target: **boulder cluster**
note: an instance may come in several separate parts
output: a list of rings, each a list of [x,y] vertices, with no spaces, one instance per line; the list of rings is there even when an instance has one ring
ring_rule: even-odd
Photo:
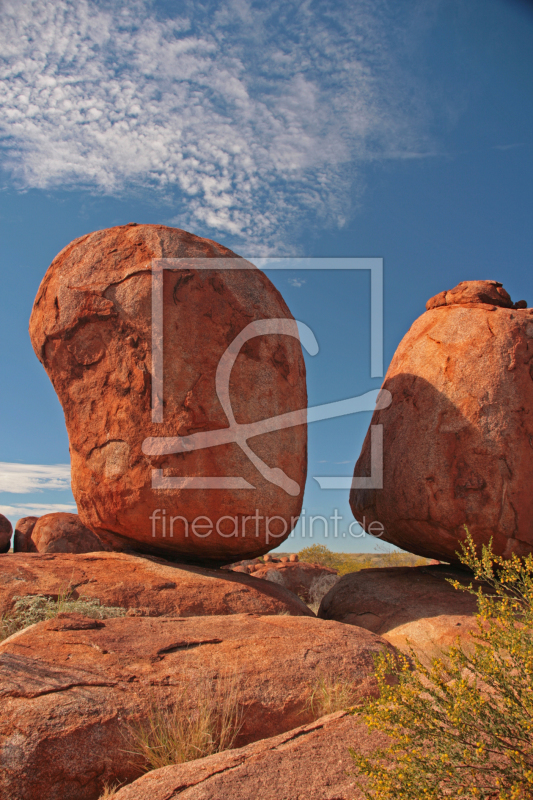
[[[63,405],[70,444],[73,490],[79,513],[24,517],[14,526],[0,514],[0,746],[0,798],[63,800],[167,800],[178,795],[185,800],[278,800],[363,800],[350,768],[349,746],[367,755],[387,743],[380,734],[369,731],[360,715],[316,705],[316,685],[349,687],[352,706],[377,691],[373,665],[377,652],[411,652],[428,661],[459,637],[467,648],[477,608],[472,595],[456,591],[449,581],[471,582],[459,567],[457,553],[467,526],[477,544],[492,542],[502,556],[533,552],[533,496],[526,483],[533,468],[533,310],[512,299],[497,281],[468,281],[431,299],[400,345],[382,384],[392,395],[392,404],[375,412],[371,424],[383,429],[383,488],[351,490],[350,507],[365,529],[380,521],[384,540],[434,561],[425,566],[369,568],[339,576],[336,569],[269,552],[286,540],[300,515],[307,463],[305,368],[295,322],[278,291],[259,270],[219,244],[171,227],[129,224],[84,236],[68,245],[53,261],[39,289],[30,321],[31,341]],[[233,697],[237,715],[229,749],[147,771],[147,754],[133,748],[136,733],[149,722],[155,731],[177,710],[189,721],[204,713],[208,698]],[[370,475],[374,464],[370,429],[354,471],[356,476]]]

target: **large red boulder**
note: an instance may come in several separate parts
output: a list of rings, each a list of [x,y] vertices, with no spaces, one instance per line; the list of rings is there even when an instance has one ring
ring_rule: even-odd
[[[58,512],[45,515],[38,519],[26,539],[27,552],[35,551],[39,553],[87,553],[111,549],[95,533],[82,524],[79,516],[75,514]]]
[[[0,514],[0,553],[6,553],[10,550],[11,538],[13,530],[11,523],[4,515]]]
[[[276,735],[312,721],[309,696],[320,675],[332,675],[351,684],[359,698],[375,691],[374,656],[384,648],[394,650],[384,639],[359,628],[307,617],[243,615],[176,618],[123,617],[101,620],[90,619],[77,614],[66,614],[32,626],[0,643],[0,673],[2,768],[0,772],[0,797],[21,800],[97,800],[105,784],[130,781],[140,776],[139,763],[132,755],[130,725],[153,716],[154,703],[165,709],[177,702],[191,715],[207,701],[197,691],[203,686],[208,696],[227,687],[226,679],[234,680],[243,717],[235,746]]]
[[[368,757],[376,748],[386,746],[387,738],[379,732],[370,732],[361,717],[340,711],[277,736],[191,762],[163,768],[150,772],[114,794],[110,800],[167,800],[178,797],[182,800],[281,800],[363,800],[363,793],[357,788],[353,762],[349,752],[350,746]]]
[[[206,258],[237,259],[234,253],[217,243],[171,227],[131,224],[92,233],[72,242],[52,262],[37,294],[29,326],[33,348],[45,367],[63,406],[70,441],[72,487],[82,522],[117,548],[179,555],[181,560],[222,563],[263,554],[288,536],[300,514],[306,472],[306,424],[269,431],[248,429],[251,445],[236,443],[237,425],[249,424],[306,408],[305,367],[293,317],[278,291],[263,273],[248,262],[239,260],[247,269],[202,269]],[[155,351],[152,355],[152,259],[186,258],[188,269],[163,269],[162,340],[155,334]],[[160,437],[174,438],[230,428],[235,430],[218,445],[175,452],[177,446],[195,447],[195,440],[165,445]],[[221,357],[249,324],[253,338],[234,345],[236,361],[229,373],[230,360],[225,361],[221,380],[228,383],[228,396],[220,396],[214,380]],[[191,477],[234,479],[227,488],[188,488]],[[283,333],[268,333],[265,320],[282,320]],[[153,403],[162,421],[152,416],[152,388],[157,396]]]
[[[456,563],[460,540],[465,539],[465,523],[477,544],[492,542],[498,555],[525,554],[533,551],[533,493],[529,485],[533,469],[533,309],[524,307],[524,301],[514,305],[500,283],[492,281],[464,282],[450,292],[444,292],[428,301],[428,311],[416,320],[399,345],[382,384],[393,395],[390,407],[376,411],[370,424],[383,427],[383,488],[351,490],[350,503],[354,515],[366,530],[375,533],[383,526],[383,539],[415,554]],[[354,472],[357,477],[371,474],[371,436],[369,430]]]
[[[156,557],[112,552],[96,552],[87,554],[11,554],[0,557],[0,572],[3,578],[0,584],[0,616],[12,610],[18,598],[30,595],[40,595],[54,599],[68,595],[70,599],[99,600],[102,606],[121,607],[146,616],[175,616],[179,617],[249,613],[268,615],[282,614],[314,616],[307,606],[290,592],[274,584],[255,580],[251,576],[193,566],[170,563]]]
[[[475,596],[466,591],[454,588],[450,580],[465,585],[471,584],[471,576],[464,571],[441,565],[436,566],[365,569],[345,575],[323,598],[318,613],[318,617],[361,627],[378,634],[406,653],[412,648],[422,660],[427,661],[439,655],[460,637],[465,648],[472,645],[471,633],[477,632],[477,602]]]

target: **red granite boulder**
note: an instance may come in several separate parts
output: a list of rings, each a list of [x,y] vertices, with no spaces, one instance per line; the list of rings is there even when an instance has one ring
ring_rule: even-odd
[[[302,800],[363,800],[363,793],[357,788],[349,746],[368,757],[376,748],[386,746],[387,738],[379,732],[370,732],[361,718],[342,711],[321,718],[317,721],[271,738],[261,740],[252,744],[194,761],[153,771],[118,791],[110,800],[168,800],[179,796],[180,800],[252,800]]]
[[[174,616],[179,617],[249,613],[266,615],[287,614],[297,616],[314,616],[307,606],[290,592],[282,587],[269,582],[255,580],[248,575],[237,575],[232,572],[166,562],[156,557],[112,552],[96,552],[85,554],[51,553],[45,555],[17,553],[0,557],[0,572],[4,578],[0,585],[0,615],[11,612],[18,597],[41,595],[51,598],[68,595],[72,599],[99,600],[101,605],[124,608],[146,616]]]
[[[97,800],[105,784],[131,781],[141,775],[139,760],[131,755],[131,725],[147,718],[154,703],[165,709],[177,700],[191,715],[202,701],[196,690],[203,685],[211,695],[228,675],[235,680],[243,720],[235,743],[237,747],[287,731],[313,721],[308,699],[318,676],[332,674],[352,684],[359,698],[376,691],[373,657],[384,648],[394,651],[383,639],[363,629],[308,617],[240,615],[179,618],[122,617],[100,620],[64,613],[57,618],[36,624],[0,643],[0,674],[2,766],[0,773],[0,797],[21,800]]]
[[[381,538],[415,554],[455,563],[466,523],[476,544],[488,543],[492,537],[494,552],[505,557],[533,552],[533,494],[529,485],[533,469],[533,309],[524,307],[523,300],[514,305],[501,285],[493,281],[477,281],[464,283],[428,301],[428,311],[415,321],[399,345],[382,384],[393,395],[390,407],[375,412],[371,425],[383,427],[383,488],[351,490],[350,503],[354,515],[367,531],[372,523],[374,534],[379,522],[384,528]],[[355,469],[355,476],[371,475],[371,438],[369,430]]]
[[[52,513],[40,517],[35,524],[30,535],[31,542],[38,553],[87,553],[107,550],[111,548],[82,523],[78,515],[69,513]]]
[[[13,530],[11,523],[4,515],[0,514],[0,553],[6,553],[9,551],[11,543],[11,538]]]
[[[438,656],[459,637],[466,648],[473,643],[469,634],[477,631],[477,602],[474,595],[451,586],[449,579],[468,586],[471,581],[469,574],[464,571],[441,565],[435,566],[366,569],[344,575],[322,600],[318,613],[319,618],[333,620],[367,629],[378,634],[406,653],[412,648],[422,660],[427,661]]]
[[[205,259],[238,259],[228,248],[178,229],[163,226],[130,224],[88,234],[65,247],[49,267],[36,298],[29,326],[33,348],[45,367],[62,404],[69,436],[72,467],[72,487],[82,522],[116,549],[135,549],[156,554],[179,554],[179,559],[220,564],[263,554],[289,535],[300,513],[307,466],[305,423],[279,430],[247,429],[251,444],[235,439],[237,427],[306,408],[305,367],[293,317],[278,291],[261,271],[240,258],[246,269],[205,269]],[[185,268],[162,269],[162,339],[156,331],[152,354],[152,318],[153,285],[152,260],[165,258],[188,259]],[[190,488],[190,478],[230,479],[224,488]],[[219,444],[196,448],[192,435],[221,431]],[[217,367],[226,352],[221,382],[228,381],[227,396],[216,383]],[[270,333],[264,321],[281,320],[282,332]],[[176,437],[189,437],[184,450],[176,452]],[[246,327],[252,338],[234,343]]]
[[[32,540],[31,535],[39,517],[34,516],[30,516],[19,519],[15,525],[14,544],[14,553],[18,553],[37,552],[36,548]]]

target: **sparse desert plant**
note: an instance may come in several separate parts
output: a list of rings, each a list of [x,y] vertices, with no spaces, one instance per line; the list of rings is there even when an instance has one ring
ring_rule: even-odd
[[[127,735],[129,742],[128,751],[146,771],[193,760],[232,748],[242,725],[242,710],[239,700],[239,682],[235,675],[226,674],[219,677],[215,683],[206,675],[194,681],[184,681],[171,706],[155,696],[151,697],[148,713],[141,722],[129,724]]]
[[[352,681],[341,676],[326,674],[321,674],[317,679],[311,689],[308,705],[315,719],[317,719],[328,714],[343,710],[347,710],[354,706],[358,701],[359,697],[357,689]]]
[[[365,775],[364,796],[376,800],[397,800],[490,798],[494,800],[525,800],[533,795],[533,555],[521,558],[514,556],[508,561],[493,555],[491,545],[483,547],[479,556],[467,530],[467,541],[462,547],[461,560],[490,590],[468,588],[478,599],[478,628],[473,638],[474,647],[465,652],[459,642],[428,667],[423,666],[413,653],[414,670],[405,657],[395,669],[391,655],[381,654],[377,660],[377,675],[380,692],[379,700],[370,701],[366,709],[366,718],[370,728],[389,734],[391,745],[376,751],[369,759],[351,750],[359,774]],[[399,682],[392,686],[386,674],[396,672]]]
[[[315,544],[301,550],[298,555],[300,561],[318,564],[337,570],[338,575],[341,576],[358,569],[357,563],[350,554],[337,553],[330,551],[325,545]]]
[[[16,632],[38,622],[53,618],[63,612],[76,612],[92,618],[102,619],[112,617],[125,616],[127,608],[102,606],[99,600],[90,598],[80,598],[74,599],[70,590],[59,594],[57,599],[50,598],[42,595],[34,595],[17,598],[13,610],[3,615],[0,619],[0,641]]]

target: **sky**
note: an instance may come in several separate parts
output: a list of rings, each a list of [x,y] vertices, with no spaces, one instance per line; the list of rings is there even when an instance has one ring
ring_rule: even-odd
[[[91,231],[129,222],[170,224],[213,239],[266,267],[280,258],[383,258],[384,362],[386,368],[400,340],[433,295],[466,279],[499,279],[514,298],[533,302],[533,47],[533,4],[514,0],[413,0],[409,4],[382,0],[350,0],[335,2],[219,2],[4,0],[0,3],[0,272],[2,283],[0,299],[0,511],[14,522],[23,515],[76,510],[69,483],[68,439],[59,402],[31,347],[27,329],[34,297],[51,259],[72,239]],[[311,327],[319,344],[318,355],[306,356],[310,406],[353,397],[381,386],[370,370],[370,279],[368,271],[298,270],[266,270],[297,318]],[[336,550],[357,552],[384,548],[384,542],[347,533],[352,521],[347,490],[321,490],[315,476],[351,476],[371,417],[367,411],[309,426],[309,472],[304,498],[305,515],[341,516],[339,539],[324,539],[317,524],[313,541],[298,528],[282,549],[296,550],[315,542]]]

